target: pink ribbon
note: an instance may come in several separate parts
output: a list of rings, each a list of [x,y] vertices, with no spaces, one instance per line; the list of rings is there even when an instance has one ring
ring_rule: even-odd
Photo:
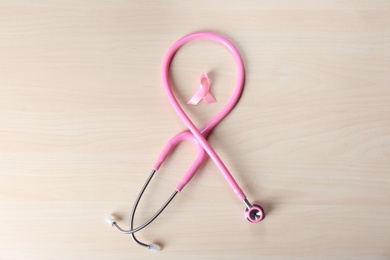
[[[187,103],[187,104],[196,105],[203,99],[207,104],[213,103],[217,102],[209,92],[210,90],[210,81],[206,73],[203,73],[200,78],[199,89]]]

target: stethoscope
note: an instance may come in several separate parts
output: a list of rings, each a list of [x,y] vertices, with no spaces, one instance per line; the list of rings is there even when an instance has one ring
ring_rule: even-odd
[[[248,201],[246,196],[225,165],[208,142],[207,138],[212,130],[227,116],[237,103],[241,95],[243,89],[245,77],[245,71],[242,59],[236,47],[227,39],[217,34],[208,32],[201,32],[186,36],[177,41],[168,51],[163,62],[162,73],[163,83],[165,91],[174,109],[186,126],[188,130],[178,134],[169,141],[157,159],[149,176],[136,199],[131,213],[130,222],[130,230],[125,230],[118,226],[115,220],[114,216],[107,217],[107,222],[123,234],[131,234],[134,241],[140,245],[145,247],[152,251],[156,251],[160,250],[160,246],[156,244],[147,244],[140,241],[135,237],[135,233],[141,230],[150,224],[157,218],[173,199],[185,186],[193,177],[206,159],[207,155],[212,159],[231,187],[237,196],[246,206],[244,213],[245,218],[251,223],[257,223],[264,219],[265,214],[261,206],[257,204],[252,204]],[[218,42],[222,44],[232,53],[237,65],[238,75],[235,90],[230,100],[224,109],[204,127],[199,131],[179,104],[172,90],[169,78],[169,71],[172,60],[175,54],[182,46],[191,41],[199,39],[206,39]],[[159,210],[146,222],[142,225],[136,228],[133,227],[135,213],[140,200],[144,192],[154,175],[165,161],[176,146],[184,140],[191,140],[198,146],[198,156],[195,161],[181,180],[172,194]],[[196,98],[199,100],[209,94],[209,83],[207,75],[202,74],[200,87]]]

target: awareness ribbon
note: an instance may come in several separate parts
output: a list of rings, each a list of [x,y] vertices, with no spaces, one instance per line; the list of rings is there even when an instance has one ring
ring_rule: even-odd
[[[187,103],[187,104],[196,105],[203,99],[207,104],[213,103],[217,102],[216,101],[209,91],[210,91],[210,81],[206,73],[203,73],[200,78],[199,88],[195,94],[193,96]]]

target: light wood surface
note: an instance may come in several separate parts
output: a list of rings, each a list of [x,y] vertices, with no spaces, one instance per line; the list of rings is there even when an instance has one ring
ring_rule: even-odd
[[[0,1],[0,259],[274,259],[330,258],[345,259],[390,259],[390,1],[59,1]],[[250,201],[257,200],[263,204],[267,213],[266,219],[258,225],[247,224],[243,216],[244,206],[234,195],[212,162],[208,161],[201,171],[155,222],[137,235],[143,240],[162,243],[165,249],[155,256],[133,243],[130,236],[121,235],[105,224],[105,216],[113,212],[122,218],[119,224],[127,225],[129,211],[156,158],[168,139],[185,128],[170,106],[162,88],[160,73],[162,60],[169,47],[183,35],[204,30],[221,33],[233,41],[241,51],[247,68],[245,91],[237,107],[215,130],[209,140],[245,191]],[[228,100],[236,78],[234,60],[222,46],[208,41],[198,41],[182,48],[175,58],[172,69],[173,81],[183,103],[195,92],[200,73],[209,72],[217,104],[185,108],[199,126],[205,124]],[[196,147],[187,142],[180,146],[156,177],[141,204],[135,223],[140,225],[165,201],[196,156]]]

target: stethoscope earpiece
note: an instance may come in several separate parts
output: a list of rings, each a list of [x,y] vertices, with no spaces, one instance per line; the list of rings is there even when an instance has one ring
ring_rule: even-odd
[[[106,217],[106,221],[108,225],[113,226],[116,221],[115,217],[112,215],[110,215]]]
[[[218,168],[238,198],[245,204],[246,208],[244,214],[245,218],[251,223],[257,223],[263,220],[265,216],[264,209],[258,204],[252,204],[247,200],[246,196],[228,169],[219,157],[207,140],[210,133],[230,112],[234,108],[240,97],[244,86],[245,76],[245,70],[241,55],[235,46],[227,39],[215,33],[202,32],[186,36],[177,41],[169,50],[163,62],[162,75],[163,85],[168,98],[176,112],[188,129],[188,130],[178,134],[172,138],[164,148],[154,164],[153,169],[135,201],[130,217],[130,230],[125,230],[119,227],[114,216],[109,216],[106,220],[109,225],[116,228],[120,232],[124,234],[130,234],[135,242],[153,252],[158,252],[161,248],[158,244],[148,244],[141,242],[135,237],[135,233],[143,229],[155,220],[198,171],[206,159],[210,157]],[[230,51],[236,62],[238,74],[237,75],[236,87],[231,98],[225,107],[208,124],[199,130],[191,120],[180,105],[173,92],[169,76],[169,71],[172,59],[175,54],[182,46],[191,41],[199,39],[208,39],[222,44]],[[146,222],[137,228],[133,228],[134,217],[137,207],[144,192],[154,175],[178,144],[185,140],[189,140],[195,143],[198,149],[198,156],[177,186],[172,194],[159,210]],[[200,89],[188,104],[196,105],[202,98],[207,103],[212,103],[216,101],[208,92],[210,88],[210,81],[206,74],[202,74],[200,82]]]

